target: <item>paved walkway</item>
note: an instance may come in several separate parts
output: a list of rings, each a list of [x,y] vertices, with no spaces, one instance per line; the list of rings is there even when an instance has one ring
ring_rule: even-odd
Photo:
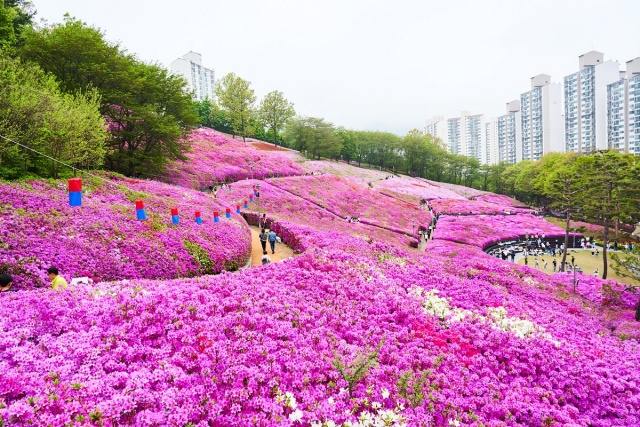
[[[263,255],[262,248],[259,237],[260,229],[254,226],[250,226],[252,237],[252,252],[251,257],[252,259],[251,266],[262,266],[261,259]],[[276,243],[275,250],[275,254],[271,254],[269,244],[267,241],[267,251],[272,262],[279,262],[294,255],[292,249],[283,243]]]

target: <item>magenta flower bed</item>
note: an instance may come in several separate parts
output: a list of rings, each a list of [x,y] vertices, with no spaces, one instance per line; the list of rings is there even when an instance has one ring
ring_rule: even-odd
[[[501,241],[517,239],[526,235],[545,234],[545,238],[564,238],[565,230],[536,216],[525,214],[518,215],[466,216],[441,216],[434,235],[434,239],[448,240],[478,247],[483,249]]]
[[[512,198],[505,195],[496,194],[490,193],[485,193],[472,197],[472,200],[486,202],[507,207],[513,207],[526,208],[526,205]]]
[[[374,183],[377,181],[383,180],[390,175],[388,172],[360,167],[354,165],[350,165],[344,162],[330,161],[305,161],[302,165],[303,168],[309,172],[318,173],[320,174],[327,173],[349,180],[351,180],[361,185],[368,186],[369,183]]]
[[[493,194],[487,192],[455,184],[437,182],[419,178],[417,178],[421,181],[426,182],[432,185],[437,186],[443,189],[446,189],[456,194],[465,198],[469,198],[486,194]],[[446,196],[441,198],[447,198]]]
[[[18,288],[49,285],[45,270],[50,266],[57,266],[65,279],[87,276],[97,281],[148,278],[174,278],[238,268],[246,262],[250,254],[250,233],[245,224],[237,218],[213,224],[213,210],[220,210],[221,205],[205,194],[150,181],[112,179],[123,188],[85,179],[83,206],[71,208],[68,204],[66,182],[59,181],[51,185],[39,181],[20,184],[0,184],[0,227],[3,231],[0,237],[0,271],[7,271],[15,275]],[[135,199],[143,199],[149,220],[136,221]],[[173,206],[178,208],[181,219],[180,225],[172,226],[170,210]],[[204,224],[196,225],[194,212],[200,209]]]
[[[192,146],[185,162],[179,161],[169,166],[169,171],[161,178],[172,184],[179,184],[189,188],[200,189],[202,185],[208,186],[215,182],[229,182],[252,178],[258,179],[273,176],[277,173],[281,176],[301,175],[306,172],[294,160],[304,161],[297,153],[290,151],[273,151],[257,150],[252,143],[233,139],[221,133],[208,128],[201,128],[193,131],[188,140]]]
[[[556,296],[553,279],[525,273],[527,269],[486,257],[457,258],[455,263],[433,255],[416,260],[393,249],[376,248],[358,238],[326,239],[309,229],[308,241],[325,241],[329,245],[282,263],[231,274],[165,282],[143,280],[79,287],[67,292],[32,291],[7,295],[0,307],[0,394],[2,419],[11,426],[80,424],[125,425],[304,425],[352,422],[372,416],[410,425],[541,425],[545,422],[571,426],[639,425],[640,421],[640,354],[637,341],[622,341],[608,332],[606,322],[578,299]],[[433,315],[412,290],[417,283],[426,290],[438,289],[449,310],[466,310],[467,316]],[[349,383],[337,368],[338,361],[352,370],[379,347],[377,360],[358,381]],[[531,332],[522,335],[508,323],[532,325]],[[360,248],[358,256],[338,249],[343,244]],[[493,321],[496,310],[502,310],[508,317]]]
[[[244,180],[233,184],[232,191],[218,191],[218,200],[226,206],[231,206],[234,210],[239,203],[244,213],[244,201],[249,199],[249,195],[253,194],[253,188],[256,184],[260,183],[260,201],[249,202],[249,214],[266,213],[267,219],[279,222],[285,222],[293,226],[298,225],[320,230],[331,238],[335,232],[347,233],[368,241],[392,243],[396,246],[406,248],[412,244],[417,244],[417,239],[406,236],[404,230],[399,230],[393,227],[380,227],[376,225],[369,225],[363,217],[359,223],[350,223],[332,211],[304,198],[285,190],[276,187],[281,180],[266,182],[255,180]],[[321,180],[324,176],[314,177]]]
[[[571,229],[576,229],[584,227],[587,231],[596,232],[602,233],[604,231],[604,227],[600,225],[593,224],[580,221],[571,221]]]
[[[476,199],[472,200],[440,199],[430,201],[435,213],[454,215],[495,215],[509,213],[532,213],[532,210],[494,203]]]
[[[317,176],[292,177],[285,179],[276,179],[268,181],[275,186],[292,193],[314,203],[343,218],[348,217],[359,217],[362,223],[383,227],[394,232],[410,234],[418,231],[419,227],[427,227],[431,221],[430,212],[421,210],[417,206],[386,196],[382,196],[372,189],[357,185],[352,182],[330,175]]]
[[[374,183],[374,188],[379,191],[383,192],[388,191],[410,195],[420,200],[421,199],[431,200],[436,199],[448,199],[467,200],[465,197],[445,187],[445,184],[433,182],[422,179],[418,179],[407,177],[395,177]]]
[[[64,182],[0,185],[0,265],[15,268],[20,291],[0,295],[0,425],[9,426],[318,426],[438,426],[583,426],[604,427],[640,425],[640,324],[633,321],[633,301],[629,295],[613,301],[605,286],[621,289],[617,283],[584,276],[574,296],[569,275],[550,275],[488,256],[480,250],[489,244],[529,234],[563,237],[564,230],[533,215],[442,216],[426,254],[408,249],[412,217],[419,226],[429,222],[428,212],[345,179],[328,174],[261,181],[261,197],[244,210],[251,223],[265,210],[271,227],[300,255],[276,264],[192,278],[147,280],[201,274],[204,266],[235,269],[249,258],[249,227],[235,212],[235,205],[247,199],[258,180],[234,182],[232,191],[220,190],[216,201],[208,194],[155,182],[114,179],[132,191],[87,182],[83,208],[68,208]],[[130,279],[77,286],[58,292],[35,288],[43,278],[41,267],[63,262],[74,275],[90,275],[97,279]],[[135,222],[133,200],[143,197],[150,221]],[[178,206],[182,224],[171,227],[169,209]],[[201,250],[191,257],[184,242],[196,243]],[[200,209],[205,223],[197,227],[192,215]],[[362,223],[348,223],[343,216],[360,216]],[[221,222],[213,224],[212,210],[221,212]],[[233,211],[231,220],[222,217],[226,206]],[[414,197],[398,188],[382,190]]]

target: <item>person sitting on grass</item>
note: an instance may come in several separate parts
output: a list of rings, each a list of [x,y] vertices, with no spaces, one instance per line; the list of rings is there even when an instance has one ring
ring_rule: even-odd
[[[13,283],[13,277],[9,274],[3,274],[1,275],[0,276],[0,293],[9,292],[17,292],[17,289],[13,289],[12,287]]]
[[[58,268],[52,266],[47,270],[48,276],[52,286],[53,290],[57,291],[60,287],[63,289],[67,289],[68,285],[67,281],[61,276],[60,277]]]

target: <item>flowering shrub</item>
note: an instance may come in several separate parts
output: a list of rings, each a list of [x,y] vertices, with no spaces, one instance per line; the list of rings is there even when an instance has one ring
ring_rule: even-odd
[[[421,210],[417,206],[385,196],[381,196],[373,190],[366,188],[332,175],[324,176],[307,176],[268,180],[271,184],[281,189],[285,190],[313,203],[342,218],[348,217],[358,217],[362,223],[381,227],[395,232],[410,234],[428,226],[431,221],[430,212]]]
[[[430,200],[439,199],[466,200],[465,197],[447,188],[441,183],[437,183],[425,180],[406,177],[395,177],[374,183],[374,188],[380,192],[394,194],[400,193],[415,197],[418,203],[422,199]]]
[[[516,207],[525,208],[526,205],[512,198],[505,195],[496,194],[490,193],[485,193],[471,197],[472,200],[476,201],[480,201],[490,203],[507,207]]]
[[[517,239],[526,235],[536,234],[540,235],[544,233],[546,238],[563,238],[566,233],[563,229],[536,216],[525,214],[516,215],[474,216],[441,216],[433,238],[472,245],[483,249],[501,241]]]
[[[260,199],[243,210],[251,224],[266,210],[269,225],[301,255],[279,263],[192,278],[152,281],[147,278],[187,276],[240,266],[248,257],[249,231],[233,206],[246,200],[258,181],[242,180],[213,199],[210,195],[160,183],[114,178],[115,182],[128,188],[119,190],[89,180],[82,208],[68,208],[62,182],[0,185],[0,225],[5,232],[0,243],[0,259],[4,263],[40,278],[39,265],[65,261],[72,268],[93,268],[95,279],[113,279],[112,270],[132,275],[126,280],[74,286],[61,292],[30,288],[0,296],[0,425],[13,426],[323,426],[582,426],[607,427],[640,425],[640,325],[632,322],[631,300],[626,296],[613,301],[608,287],[620,285],[586,276],[573,296],[569,275],[552,275],[490,257],[480,250],[490,242],[530,234],[563,235],[564,231],[533,215],[442,216],[425,253],[408,249],[411,218],[421,225],[431,220],[426,211],[350,181],[326,174],[261,181]],[[150,221],[133,221],[133,199],[144,198]],[[232,219],[212,224],[211,210],[233,209]],[[182,224],[171,227],[168,210],[178,205]],[[196,207],[202,211],[205,228],[191,220]],[[343,216],[361,216],[361,223],[348,223]],[[398,188],[382,190],[417,197]]]
[[[162,178],[173,184],[179,184],[189,188],[200,189],[202,185],[208,186],[215,182],[229,182],[241,180],[248,178],[262,178],[273,176],[277,173],[281,176],[300,175],[306,173],[294,160],[303,161],[302,157],[294,151],[276,151],[256,150],[251,142],[244,142],[233,139],[217,131],[207,128],[202,128],[193,131],[188,140],[191,144],[191,150],[187,155],[187,161],[176,161],[168,167],[168,173]]]
[[[436,213],[455,215],[495,215],[509,213],[533,213],[530,209],[519,208],[511,206],[492,203],[477,199],[471,200],[441,199],[431,200],[431,205]]]
[[[46,270],[51,265],[58,266],[64,278],[87,276],[96,281],[147,278],[170,278],[216,273],[226,269],[236,269],[245,264],[250,254],[250,232],[238,218],[213,224],[213,210],[220,210],[220,205],[205,194],[150,181],[111,178],[111,186],[95,179],[84,180],[84,194],[82,207],[69,207],[65,181],[47,183],[39,181],[0,185],[0,268],[15,275],[18,288],[48,285]],[[136,221],[135,199],[144,200],[148,221]],[[170,210],[177,207],[181,216],[180,226],[171,225]],[[194,219],[195,210],[200,210],[204,223],[198,226]]]
[[[637,343],[621,341],[607,332],[606,323],[578,299],[556,297],[552,278],[524,275],[526,269],[491,258],[457,260],[454,265],[443,258],[425,255],[423,260],[405,256],[403,264],[385,257],[362,239],[345,236],[361,255],[344,252],[334,247],[312,248],[299,257],[263,268],[243,269],[239,273],[163,282],[142,280],[77,287],[66,292],[31,291],[6,295],[0,308],[0,394],[2,419],[10,425],[61,425],[65,423],[116,425],[288,425],[366,425],[372,419],[388,420],[388,425],[541,425],[544,421],[564,425],[637,425],[640,421]],[[435,289],[444,312],[430,312],[430,303],[416,297],[415,282],[425,289]]]
[[[358,167],[343,162],[325,161],[305,161],[302,165],[303,168],[309,172],[318,173],[326,173],[340,177],[354,182],[367,187],[369,183],[374,183],[377,181],[383,180],[390,175],[388,172]]]
[[[283,180],[276,180],[265,182],[254,180],[244,180],[234,184],[232,191],[218,191],[218,199],[224,204],[235,208],[239,204],[244,207],[244,200],[249,200],[249,195],[253,193],[253,187],[260,182],[260,199],[249,203],[248,215],[254,215],[266,213],[268,221],[274,220],[279,223],[287,222],[287,227],[297,228],[296,236],[307,235],[307,227],[317,230],[321,230],[328,240],[335,238],[335,232],[351,234],[368,241],[392,243],[399,247],[405,248],[417,240],[405,235],[404,231],[398,232],[392,227],[384,228],[368,224],[368,219],[362,218],[361,222],[351,223],[327,208],[275,186]],[[288,243],[295,250],[298,244]],[[314,177],[320,181],[325,177]],[[258,225],[257,218],[252,224]],[[305,177],[299,179],[312,179],[312,177]],[[343,194],[335,196],[342,199]]]
[[[602,233],[604,230],[604,226],[588,223],[580,221],[572,221],[571,224],[571,229],[573,230],[577,230],[583,228],[587,231],[599,233]]]
[[[444,190],[448,190],[464,198],[470,198],[481,195],[488,194],[492,194],[479,190],[478,190],[460,185],[454,184],[437,182],[424,179],[418,178],[420,181],[429,183],[430,184],[439,187]],[[448,197],[440,197],[443,198],[450,198]]]

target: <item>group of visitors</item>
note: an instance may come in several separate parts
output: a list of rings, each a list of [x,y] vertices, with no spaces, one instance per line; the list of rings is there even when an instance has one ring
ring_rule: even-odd
[[[360,222],[360,218],[358,217],[354,217],[346,216],[345,218],[347,222],[352,223]]]
[[[270,263],[272,259],[268,255],[266,244],[269,243],[272,254],[275,254],[275,245],[280,239],[272,229],[267,233],[265,228],[262,228],[259,237],[263,252],[263,257],[262,255],[261,261],[263,265]]]
[[[630,242],[626,242],[623,247],[624,251],[627,252],[632,251],[635,247],[634,243]],[[617,241],[614,241],[613,245],[613,249],[614,251],[618,251],[619,247]],[[611,242],[607,242],[607,248],[608,250],[612,248],[612,246]]]
[[[221,183],[218,187],[218,183],[214,182],[207,187],[203,186],[202,189],[203,191],[208,192],[212,194],[217,200],[217,191],[222,190],[226,189],[231,190],[231,187],[225,182]]]
[[[48,277],[51,282],[52,289],[56,291],[63,289],[67,289],[69,285],[65,279],[59,274],[58,268],[51,266],[47,271]],[[16,292],[17,290],[13,288],[14,282],[14,277],[10,274],[6,273],[0,275],[0,293],[11,292]]]
[[[425,210],[425,207],[433,216],[434,214],[434,212],[432,207],[427,199],[421,199],[420,202],[419,206],[421,210]]]
[[[427,241],[431,239],[436,228],[437,223],[439,218],[439,214],[434,214],[432,217],[431,223],[429,225],[426,229],[419,231],[419,234],[420,240],[424,240]]]

